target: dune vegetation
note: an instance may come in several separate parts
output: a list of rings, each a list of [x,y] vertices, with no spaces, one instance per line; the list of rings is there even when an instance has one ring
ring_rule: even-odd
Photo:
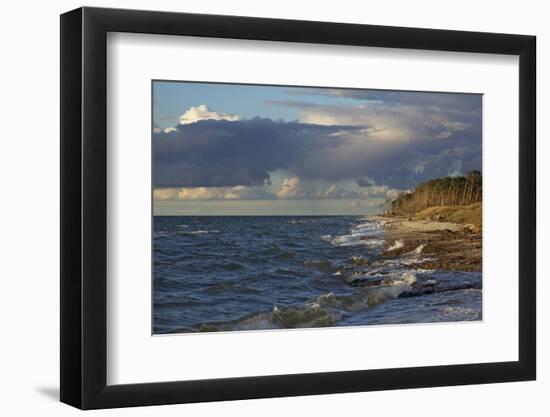
[[[447,177],[436,179],[420,184],[411,192],[401,194],[392,202],[388,214],[392,216],[401,216],[410,217],[417,220],[427,220],[440,221],[471,225],[473,229],[480,230],[482,225],[482,177],[480,171],[471,171],[467,176],[455,177]]]
[[[470,225],[476,230],[482,226],[482,203],[480,202],[465,206],[436,206],[425,209],[415,214],[414,218],[418,220],[431,220],[456,223]]]

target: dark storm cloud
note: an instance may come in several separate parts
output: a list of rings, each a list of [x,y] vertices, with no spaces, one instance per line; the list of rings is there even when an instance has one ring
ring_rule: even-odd
[[[315,162],[307,165],[308,169],[303,171],[302,177],[312,177],[316,171],[310,167],[318,167],[326,178],[329,174],[334,178],[354,178],[359,186],[368,187],[374,184],[381,185],[386,185],[393,188],[404,189],[412,188],[419,183],[431,179],[451,175],[459,175],[475,169],[481,170],[481,145],[475,137],[466,135],[453,139],[453,146],[446,145],[434,140],[422,143],[415,142],[392,144],[373,143],[366,146],[358,147],[345,155],[345,160],[341,158],[314,158]]]
[[[311,176],[316,167],[323,166],[325,176],[338,177],[362,173],[355,177],[359,185],[367,187],[366,180],[399,188],[409,188],[424,180],[442,176],[463,174],[474,169],[481,170],[481,134],[482,95],[476,94],[435,93],[368,90],[314,89],[293,89],[286,92],[291,96],[295,96],[299,100],[271,100],[270,104],[298,109],[301,122],[334,125],[368,125],[364,137],[354,140],[344,158],[339,153],[324,159],[317,155],[302,165],[306,176]],[[347,104],[323,104],[307,101],[309,96],[343,97],[354,99]]]
[[[154,182],[156,187],[191,187],[230,186],[243,185],[247,186],[262,185],[271,181],[269,172],[279,169],[299,171],[299,165],[306,160],[311,152],[329,152],[346,142],[341,140],[335,140],[331,135],[342,130],[341,126],[323,126],[303,124],[295,122],[287,123],[258,118],[244,121],[218,121],[210,120],[184,125],[178,125],[175,131],[167,133],[159,132],[154,133]],[[359,131],[359,127],[344,127],[347,132]]]
[[[378,130],[363,122],[355,126],[345,125],[324,125],[293,122],[277,122],[267,119],[255,119],[230,122],[209,120],[180,126],[171,133],[154,133],[154,187],[168,187],[251,186],[269,183],[271,171],[283,170],[302,179],[332,181],[351,179],[356,181],[361,186],[383,185],[403,189],[412,187],[421,181],[446,175],[464,173],[473,169],[481,169],[481,136],[480,123],[472,118],[459,121],[436,120],[426,123],[422,117],[404,139],[394,140],[378,137],[386,132],[382,129]]]

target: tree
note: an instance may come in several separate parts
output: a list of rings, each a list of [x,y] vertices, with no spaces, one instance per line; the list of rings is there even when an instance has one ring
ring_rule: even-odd
[[[398,215],[411,215],[426,208],[434,206],[455,205],[468,205],[482,200],[482,176],[480,171],[475,170],[469,172],[466,177],[461,176],[457,177],[445,177],[436,179],[419,184],[412,193],[401,193],[391,204],[390,214]]]

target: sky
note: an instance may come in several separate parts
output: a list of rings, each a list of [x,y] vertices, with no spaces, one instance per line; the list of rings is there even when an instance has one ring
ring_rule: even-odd
[[[463,175],[472,170],[482,170],[482,94],[472,94],[397,91],[161,81],[153,81],[153,159],[154,215],[352,215],[371,214],[385,210],[388,202],[424,181],[438,177]]]

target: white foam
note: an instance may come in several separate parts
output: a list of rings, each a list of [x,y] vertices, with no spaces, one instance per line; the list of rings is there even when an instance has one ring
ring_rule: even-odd
[[[367,290],[367,299],[369,306],[391,299],[399,297],[403,292],[412,290],[412,285],[417,282],[416,275],[412,272],[404,272],[399,279],[394,279],[379,286],[373,287],[369,287]]]
[[[420,254],[426,245],[427,244],[422,244],[412,251],[406,254],[409,255],[416,255]]]
[[[394,244],[387,249],[386,251],[391,251],[402,248],[404,245],[404,244],[403,240],[396,240]]]
[[[327,241],[336,246],[347,246],[364,245],[374,247],[382,246],[384,244],[384,240],[376,237],[380,236],[382,231],[379,222],[367,221],[369,222],[362,223],[352,226],[349,234],[342,235],[338,236],[326,235],[321,236],[321,239]]]

